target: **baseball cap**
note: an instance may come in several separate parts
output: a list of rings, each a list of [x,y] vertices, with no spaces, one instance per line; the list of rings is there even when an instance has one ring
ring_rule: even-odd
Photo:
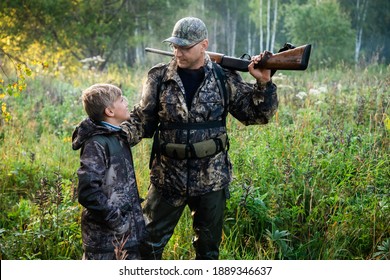
[[[163,42],[169,42],[179,46],[188,46],[199,42],[207,38],[208,34],[207,29],[203,21],[197,18],[193,17],[186,17],[179,20],[175,25],[173,29],[172,36],[164,40]]]

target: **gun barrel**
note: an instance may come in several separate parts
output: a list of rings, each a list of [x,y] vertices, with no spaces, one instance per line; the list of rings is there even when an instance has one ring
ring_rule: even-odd
[[[312,45],[309,44],[298,47],[274,54],[267,58],[261,60],[255,67],[258,68],[263,68],[273,70],[305,70],[308,66],[311,50],[311,46]],[[212,52],[205,52],[210,56],[211,60],[219,64],[224,68],[246,72],[248,71],[248,66],[251,62],[250,60],[226,56],[224,54]],[[175,53],[152,48],[145,48],[145,51],[155,53],[162,55],[173,57]]]
[[[170,56],[174,56],[174,54],[172,52],[166,51],[161,50],[152,48],[145,48],[145,51],[148,52],[156,53],[162,55]]]
[[[169,51],[159,50],[161,49],[150,48],[148,47],[144,49],[146,50],[144,51],[149,52],[156,53],[162,55],[170,56],[174,56],[174,53]],[[219,56],[221,58],[225,55],[223,54],[212,52],[206,51],[206,53],[213,56],[214,57]]]

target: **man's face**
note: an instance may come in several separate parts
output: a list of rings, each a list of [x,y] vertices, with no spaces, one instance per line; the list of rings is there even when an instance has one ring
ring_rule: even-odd
[[[208,45],[207,39],[202,41],[186,47],[182,47],[172,44],[172,48],[174,52],[176,58],[177,64],[180,68],[189,69],[198,69],[204,65],[204,55]]]

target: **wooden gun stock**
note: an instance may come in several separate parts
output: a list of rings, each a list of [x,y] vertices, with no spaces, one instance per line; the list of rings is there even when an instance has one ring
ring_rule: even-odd
[[[267,56],[258,63],[255,67],[260,68],[274,70],[305,70],[308,66],[311,50],[311,44],[301,46],[291,49]],[[238,58],[227,56],[223,54],[214,52],[207,52],[211,59],[211,60],[225,68],[244,72],[248,72],[248,66],[251,62],[250,60]],[[173,52],[164,51],[156,49],[149,48],[145,48],[145,51],[170,56],[174,56]]]

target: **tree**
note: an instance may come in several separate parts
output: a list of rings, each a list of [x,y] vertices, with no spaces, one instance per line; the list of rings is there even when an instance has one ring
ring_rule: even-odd
[[[229,55],[234,55],[236,51],[236,45],[239,40],[239,35],[238,30],[239,26],[239,22],[242,17],[242,6],[238,4],[238,0],[218,0],[216,1],[205,1],[204,5],[205,9],[205,14],[204,23],[208,26],[210,41],[210,50],[225,53]]]
[[[356,0],[356,20],[357,26],[355,42],[355,58],[354,56],[355,63],[358,63],[359,55],[359,54],[361,47],[363,31],[363,24],[364,24],[367,12],[367,6],[368,0]]]
[[[159,43],[170,34],[174,23],[183,16],[196,16],[203,19],[209,30],[210,50],[236,56],[246,52],[253,54],[266,49],[275,52],[275,45],[288,41],[297,44],[313,43],[312,63],[331,65],[342,59],[346,61],[361,60],[390,62],[390,48],[385,47],[390,44],[390,1],[386,0],[369,1],[365,0],[255,0],[248,1],[228,0],[207,1],[203,0],[109,0],[33,0],[2,0],[0,4],[0,58],[5,55],[23,63],[36,60],[45,62],[53,69],[71,69],[78,70],[81,61],[93,61],[99,64],[92,64],[102,70],[110,63],[126,66],[145,61],[144,47]]]
[[[390,43],[390,29],[388,28],[390,24],[390,2],[387,0],[377,0],[373,1],[363,0],[346,0],[340,1],[340,5],[344,12],[350,15],[352,26],[355,31],[355,63],[362,62],[370,63],[377,62],[390,63],[390,49],[387,47]]]
[[[278,12],[278,0],[267,0],[266,6],[263,0],[253,0],[250,4],[251,9],[253,12],[249,15],[255,23],[258,30],[259,36],[259,46],[260,50],[265,50],[274,51],[275,42],[277,34]],[[266,39],[264,44],[264,33]]]
[[[333,0],[317,1],[313,0],[309,0],[307,4],[300,5],[294,4],[287,5],[285,9],[285,19],[286,23],[289,27],[286,31],[287,35],[293,40],[295,44],[303,44],[310,43],[314,46],[311,58],[311,66],[331,67],[341,60],[348,62],[353,62],[353,47],[354,41],[350,39],[354,37],[349,18],[346,14],[342,12],[338,3]]]
[[[272,50],[274,50],[275,41],[277,24],[278,8],[278,0],[275,0],[274,3],[274,12],[273,16],[272,33],[271,44],[269,49]]]
[[[30,1],[24,0],[5,0],[0,3],[0,15],[11,17],[11,22],[1,36],[11,36],[19,39],[20,45],[26,48],[17,53],[17,47],[13,48],[12,53],[16,54],[21,60],[27,48],[33,44],[39,44],[51,54],[63,52],[64,56],[57,63],[65,64],[71,60],[70,55],[75,60],[79,61],[85,58],[96,57],[104,58],[99,65],[100,71],[110,62],[119,63],[125,61],[129,66],[136,62],[140,55],[139,49],[144,42],[150,42],[150,36],[156,30],[166,30],[164,24],[168,21],[170,31],[173,15],[170,11],[171,1],[145,0],[93,0],[87,1],[59,0],[55,1],[41,0]],[[181,0],[182,4],[188,3],[188,0]],[[5,45],[0,45],[2,51]],[[123,61],[123,56],[127,57]]]

